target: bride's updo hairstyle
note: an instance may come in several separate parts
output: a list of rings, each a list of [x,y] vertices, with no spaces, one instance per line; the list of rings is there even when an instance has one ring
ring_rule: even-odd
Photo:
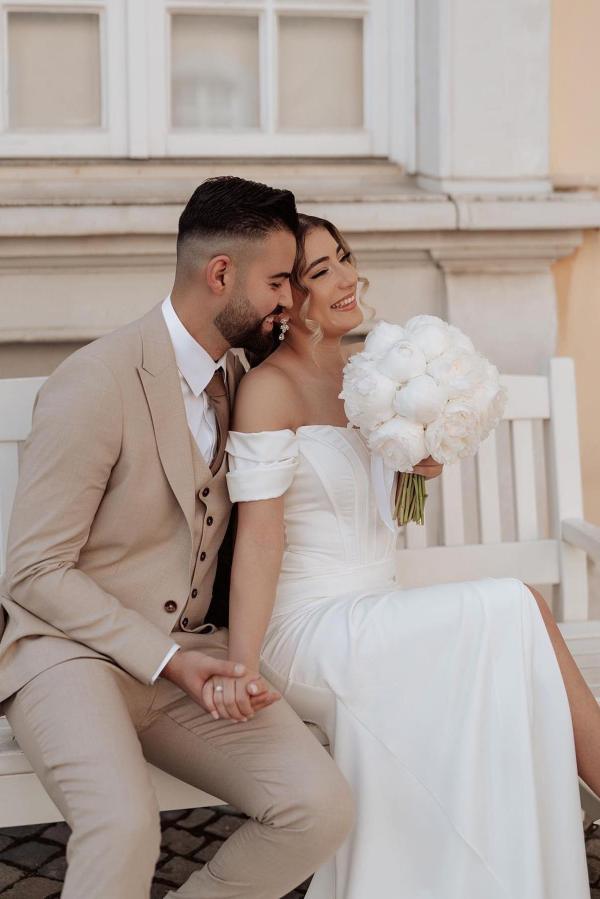
[[[302,282],[302,277],[306,267],[305,243],[307,235],[313,230],[322,228],[328,231],[344,254],[349,254],[351,263],[356,267],[355,258],[347,241],[334,224],[328,220],[318,217],[300,213],[298,217],[298,225],[296,233],[297,245],[296,256],[290,280],[293,289],[305,297],[299,311],[299,319],[312,334],[312,340],[315,345],[323,338],[323,332],[320,324],[308,317],[308,309],[310,301],[309,291]],[[356,297],[359,306],[368,311],[370,319],[374,314],[375,310],[364,302],[364,298],[369,286],[368,278],[359,275],[360,295]]]

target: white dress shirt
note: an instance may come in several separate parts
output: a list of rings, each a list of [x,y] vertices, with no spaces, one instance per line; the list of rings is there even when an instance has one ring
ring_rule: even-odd
[[[226,353],[216,363],[207,351],[188,332],[178,317],[169,296],[162,303],[162,311],[174,349],[188,425],[199,449],[208,464],[212,461],[217,448],[218,430],[215,411],[205,391],[206,387],[217,370],[221,367],[226,376]],[[153,684],[165,666],[179,648],[178,644],[174,643],[152,677]]]

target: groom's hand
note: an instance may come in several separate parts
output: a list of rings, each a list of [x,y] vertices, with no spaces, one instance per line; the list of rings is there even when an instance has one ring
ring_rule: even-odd
[[[210,708],[213,717],[231,719],[237,721],[246,721],[254,717],[257,712],[279,700],[282,696],[278,692],[271,690],[258,672],[249,672],[242,677],[230,678],[216,675],[208,680],[204,685],[202,693],[205,707]]]
[[[443,469],[443,465],[434,460],[432,456],[428,456],[416,465],[413,467],[413,473],[424,476],[427,479],[431,479],[440,476]]]
[[[217,659],[198,650],[186,650],[180,649],[173,656],[160,674],[177,685],[207,711],[214,713],[214,705],[210,707],[206,705],[203,696],[203,689],[208,680],[214,676],[236,680],[248,674],[245,666],[230,660]]]

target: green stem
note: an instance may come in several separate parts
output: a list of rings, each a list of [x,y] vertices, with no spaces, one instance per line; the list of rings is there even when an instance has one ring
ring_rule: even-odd
[[[427,494],[424,476],[411,473],[399,473],[396,488],[395,507],[394,518],[401,527],[411,521],[424,525],[425,521],[425,505]]]

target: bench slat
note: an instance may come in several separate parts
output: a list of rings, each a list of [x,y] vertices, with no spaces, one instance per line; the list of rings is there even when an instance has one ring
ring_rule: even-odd
[[[559,579],[558,544],[555,540],[541,540],[525,543],[509,542],[492,545],[430,546],[424,549],[402,549],[397,553],[397,570],[399,583],[402,587],[429,586],[433,584],[475,580],[486,577],[514,577],[531,584],[557,584]]]
[[[462,546],[465,542],[463,499],[461,468],[460,463],[444,466],[441,477],[443,513],[443,524],[444,542],[446,546]]]
[[[512,444],[514,479],[514,496],[517,524],[517,533],[519,540],[535,540],[539,535],[536,493],[536,478],[532,421],[519,420],[512,423]]]
[[[550,401],[548,380],[545,376],[527,375],[501,375],[500,381],[507,388],[508,394],[506,409],[503,416],[505,420],[526,419],[548,419],[550,415]]]
[[[18,479],[18,443],[0,443],[0,573],[5,570],[6,560],[6,547],[9,521]]]
[[[0,442],[22,441],[26,439],[31,428],[32,412],[36,395],[46,379],[45,377],[32,378],[0,379]]]
[[[427,545],[426,527],[410,521],[406,526],[405,532],[406,536],[406,548],[421,548]]]
[[[478,486],[478,503],[481,543],[486,544],[495,544],[501,542],[501,524],[496,435],[493,431],[480,446],[476,458],[476,466]]]

